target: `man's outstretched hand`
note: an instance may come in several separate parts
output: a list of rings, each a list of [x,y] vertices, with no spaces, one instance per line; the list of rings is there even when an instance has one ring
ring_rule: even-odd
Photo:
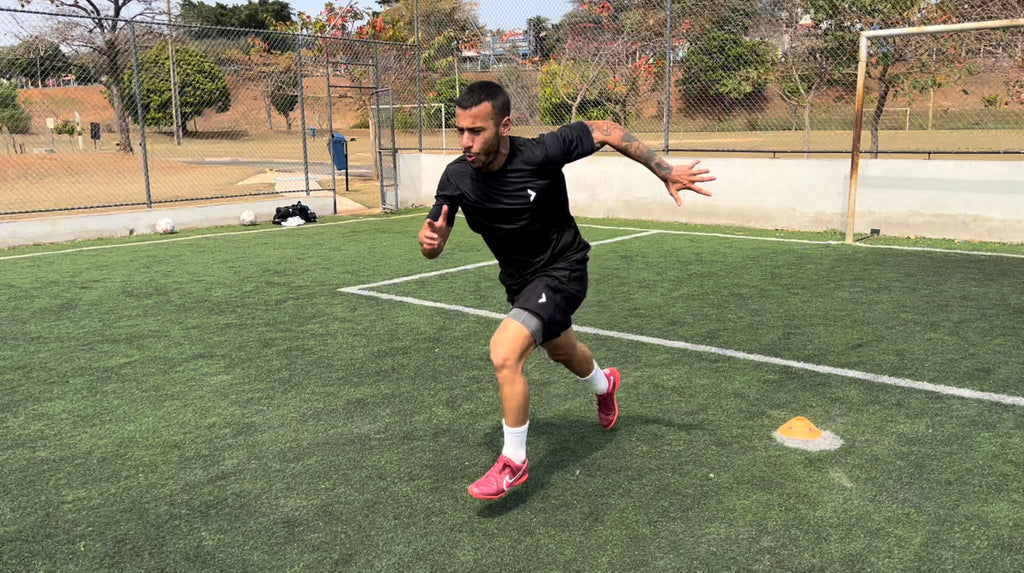
[[[709,196],[713,194],[697,184],[700,183],[714,181],[716,177],[708,175],[709,169],[694,169],[701,161],[696,160],[687,165],[674,165],[665,182],[666,188],[678,206],[682,206],[682,201],[680,197],[680,191],[689,190],[702,195]]]

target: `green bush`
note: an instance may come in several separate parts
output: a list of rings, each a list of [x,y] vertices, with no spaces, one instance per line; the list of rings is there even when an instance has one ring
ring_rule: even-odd
[[[76,123],[69,120],[61,120],[54,125],[53,132],[58,135],[66,135],[70,137],[80,134],[80,128]]]

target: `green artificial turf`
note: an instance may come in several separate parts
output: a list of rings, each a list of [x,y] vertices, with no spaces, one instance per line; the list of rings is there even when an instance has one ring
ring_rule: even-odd
[[[537,353],[526,365],[533,393],[529,444],[530,478],[501,501],[479,502],[464,491],[490,465],[501,447],[500,414],[486,346],[497,319],[348,293],[337,289],[487,261],[490,253],[461,221],[443,257],[427,262],[417,251],[418,215],[405,218],[325,222],[293,229],[259,226],[257,232],[182,234],[167,242],[134,238],[0,252],[0,364],[0,437],[0,571],[35,571],[658,570],[671,571],[1003,571],[1024,569],[1024,545],[1020,542],[1024,447],[1020,407],[596,334],[580,334],[602,365],[623,371],[619,423],[611,433],[599,430],[591,396],[569,373]],[[1023,395],[1024,258],[662,233],[594,246],[589,297],[575,319],[582,326],[1013,396]],[[377,292],[503,313],[506,309],[495,265],[373,288]],[[846,441],[835,452],[806,452],[777,444],[772,431],[799,414]],[[742,230],[585,219],[584,224],[737,234]],[[584,226],[584,235],[595,242],[636,232]],[[751,232],[746,235],[835,240],[830,234]],[[1024,248],[1002,245],[993,248],[1020,255]]]

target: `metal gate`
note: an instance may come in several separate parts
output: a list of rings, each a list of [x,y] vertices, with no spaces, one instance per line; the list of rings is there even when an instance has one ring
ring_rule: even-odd
[[[395,134],[395,121],[391,87],[374,90],[374,110],[375,120],[374,125],[376,142],[375,157],[379,173],[381,210],[385,212],[395,212],[399,210],[397,175],[397,150]]]

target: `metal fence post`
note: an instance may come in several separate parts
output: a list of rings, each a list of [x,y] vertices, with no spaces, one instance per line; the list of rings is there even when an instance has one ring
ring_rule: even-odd
[[[423,149],[423,123],[422,80],[422,55],[420,41],[419,18],[419,4],[418,0],[414,0],[414,32],[416,59],[417,119],[418,143],[418,151],[422,153]]]
[[[302,35],[296,34],[294,38],[295,42],[296,60],[296,71],[298,83],[300,114],[300,129],[302,137],[302,148],[305,189],[308,197],[310,193],[309,178],[309,166],[308,147],[306,133],[307,128],[306,123],[304,91],[303,81],[304,77],[302,68],[303,64],[302,57]],[[335,203],[334,214],[337,214],[336,201],[336,193],[335,195]]]
[[[152,208],[153,204],[151,192],[151,186],[148,161],[146,136],[145,121],[145,115],[143,110],[142,99],[139,62],[135,25],[134,23],[130,23],[129,28],[131,32],[131,43],[133,62],[133,80],[135,92],[137,118],[140,130],[140,148],[142,156],[142,162],[144,177],[146,200],[146,204],[148,208]],[[129,140],[128,145],[132,144]]]
[[[671,115],[671,82],[672,60],[672,0],[666,0],[666,39],[665,82],[664,105],[664,126],[663,124],[664,136],[663,151],[667,154],[669,150],[670,127]]]

